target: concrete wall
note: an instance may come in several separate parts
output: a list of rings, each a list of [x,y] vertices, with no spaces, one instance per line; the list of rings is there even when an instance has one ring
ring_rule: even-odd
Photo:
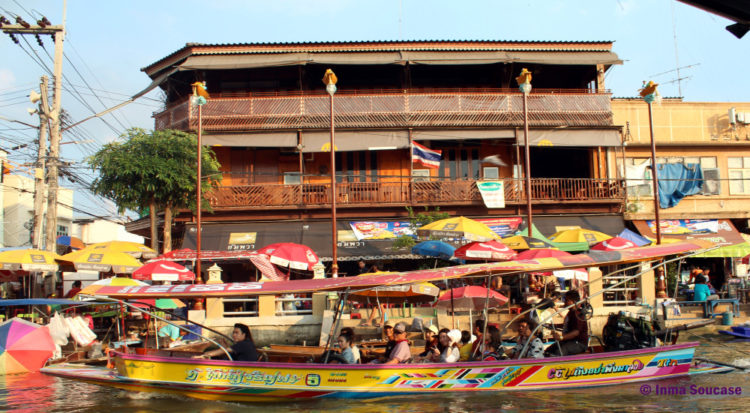
[[[127,232],[124,225],[106,220],[98,219],[92,221],[79,224],[73,224],[71,235],[78,237],[86,244],[105,242],[114,240],[123,241],[129,241],[139,243],[144,243],[143,237]]]
[[[29,224],[33,218],[34,204],[34,179],[19,175],[5,175],[3,187],[3,198],[2,203],[4,215],[2,222],[4,237],[4,243],[6,247],[26,246],[31,245]],[[73,193],[71,189],[60,188],[58,195],[58,225],[67,227],[70,234],[72,224],[73,212],[71,207],[73,203]]]

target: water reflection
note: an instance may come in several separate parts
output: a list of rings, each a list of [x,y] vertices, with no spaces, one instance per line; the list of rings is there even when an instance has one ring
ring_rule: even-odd
[[[421,395],[363,401],[349,400],[315,400],[307,402],[279,403],[263,404],[263,413],[312,412],[327,412],[368,413],[375,411],[450,413],[507,411],[512,412],[541,412],[658,411],[692,412],[697,411],[746,411],[750,398],[750,373],[733,372],[725,374],[701,376],[654,382],[650,385],[685,387],[692,386],[742,386],[743,395],[737,396],[693,395],[645,395],[641,393],[642,383],[617,386],[561,391],[545,391],[473,394],[465,393],[437,395]],[[0,409],[27,412],[142,412],[216,413],[257,410],[257,405],[194,400],[179,396],[124,391],[34,373],[0,377]],[[745,365],[750,365],[747,343],[713,343],[700,347],[698,356]]]

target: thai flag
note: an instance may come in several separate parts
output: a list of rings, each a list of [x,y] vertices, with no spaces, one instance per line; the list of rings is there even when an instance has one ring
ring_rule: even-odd
[[[426,167],[431,168],[439,168],[442,151],[440,150],[432,150],[426,147],[415,142],[413,142],[412,157],[412,162],[420,163]]]

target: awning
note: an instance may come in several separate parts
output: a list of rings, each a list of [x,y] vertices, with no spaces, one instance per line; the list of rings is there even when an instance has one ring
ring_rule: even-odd
[[[615,53],[608,51],[511,51],[409,51],[377,52],[331,52],[267,53],[208,55],[192,55],[177,67],[180,71],[197,70],[242,69],[313,64],[360,65],[392,64],[445,65],[471,65],[505,63],[532,63],[556,65],[591,65],[602,64],[606,65],[621,64],[622,62]]]
[[[611,129],[552,129],[548,130],[529,130],[529,143],[531,146],[552,147],[558,146],[575,147],[619,147],[622,145],[619,130]],[[517,134],[517,143],[524,146],[524,135],[522,130]]]
[[[300,222],[302,221],[288,222],[224,223],[203,224],[201,246],[203,250],[221,251],[256,250],[273,243],[282,242],[292,242],[306,245],[313,249],[322,261],[332,261],[331,221]],[[424,258],[421,256],[412,255],[409,249],[393,250],[393,239],[383,240],[358,240],[354,234],[348,220],[337,221],[338,239],[337,260],[342,261],[393,259]],[[196,249],[196,229],[194,225],[188,225],[182,248]]]
[[[433,141],[438,140],[457,140],[480,139],[511,139],[516,137],[516,133],[514,129],[459,129],[455,130],[445,129],[439,130],[414,130],[412,133],[412,140],[429,140]]]
[[[742,250],[735,248],[723,248],[745,243],[745,240],[742,235],[734,226],[730,220],[724,219],[710,220],[702,219],[700,220],[661,220],[661,233],[663,237],[685,240],[701,239],[712,242],[722,248],[705,253],[704,257],[741,257]],[[653,220],[635,220],[633,222],[637,230],[644,236],[654,239],[656,233],[652,230]],[[698,231],[709,231],[707,232],[696,232]]]
[[[383,150],[389,150],[409,148],[408,131],[372,130],[370,131],[336,131],[334,136],[336,149],[337,152],[354,151]],[[319,152],[330,152],[330,132],[303,132],[301,139],[304,153]]]
[[[621,232],[625,227],[625,223],[621,215],[593,215],[589,216],[577,215],[567,215],[563,216],[533,216],[533,224],[546,236],[550,236],[555,233],[568,227],[578,227],[598,231],[610,235],[615,236]]]
[[[250,133],[228,134],[202,134],[202,144],[208,146],[248,147],[297,147],[297,132],[275,132],[273,133]]]

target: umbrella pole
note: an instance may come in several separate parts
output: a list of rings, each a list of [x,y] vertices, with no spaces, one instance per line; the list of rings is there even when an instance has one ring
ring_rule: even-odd
[[[480,350],[483,356],[485,350],[486,336],[488,333],[487,329],[488,323],[488,310],[489,302],[490,290],[491,289],[487,288],[487,293],[485,299],[485,303],[483,311],[484,318],[483,335],[482,334],[481,350]],[[488,286],[491,278],[489,274],[487,277]]]
[[[455,318],[454,299],[454,295],[453,288],[450,289],[451,295],[451,306],[452,324],[452,328],[455,329]]]

